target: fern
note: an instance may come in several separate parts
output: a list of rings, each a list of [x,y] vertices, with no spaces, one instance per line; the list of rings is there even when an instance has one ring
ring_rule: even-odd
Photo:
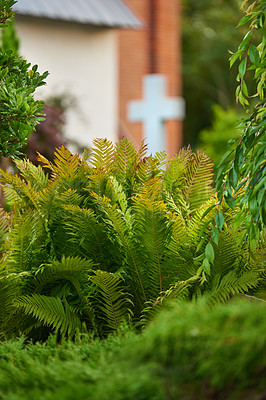
[[[69,305],[65,299],[61,299],[57,297],[53,297],[45,296],[39,294],[35,294],[31,296],[22,296],[15,301],[14,305],[19,309],[23,309],[26,314],[34,316],[35,319],[40,322],[47,326],[51,327],[57,332],[64,336],[73,337],[78,330],[81,330],[81,323],[79,318]]]
[[[4,248],[5,239],[6,239],[9,227],[9,219],[5,212],[4,211],[0,209],[0,256]]]
[[[259,275],[255,272],[251,271],[245,272],[239,276],[237,275],[236,271],[232,270],[222,277],[219,274],[215,275],[210,292],[206,294],[206,300],[208,304],[213,306],[218,303],[222,303],[227,301],[231,296],[234,296],[240,293],[246,293],[249,289],[254,288],[258,285],[260,280]]]
[[[42,261],[46,261],[48,254],[47,256],[45,245],[45,234],[43,224],[39,217],[39,214],[30,210],[22,216],[18,216],[11,224],[11,228],[9,234],[7,251],[5,256],[6,262],[10,264],[14,270],[18,272],[33,269]]]
[[[191,153],[191,154],[186,170],[185,175],[185,179],[186,183],[183,187],[183,192],[186,200],[190,205],[190,210],[195,211],[213,195],[213,165],[209,157],[203,153],[199,151],[195,154]]]
[[[62,260],[60,262],[55,260],[52,263],[43,265],[35,272],[34,277],[34,284],[36,293],[40,293],[44,290],[47,285],[54,284],[59,281],[70,281],[81,299],[83,297],[82,292],[82,283],[87,282],[89,272],[94,265],[90,260],[85,260],[78,257],[67,257],[67,258],[63,256]]]
[[[129,298],[129,295],[125,292],[120,278],[111,273],[104,271],[98,270],[90,277],[90,281],[96,286],[96,293],[94,293],[91,302],[94,306],[96,316],[98,311],[98,317],[100,311],[100,317],[104,322],[105,330],[109,331],[112,330],[117,331],[122,321],[129,321],[131,314],[132,302]]]
[[[40,165],[36,167],[36,166],[26,159],[22,160],[17,159],[15,162],[16,166],[21,173],[21,175],[26,181],[30,182],[36,191],[38,191],[46,187],[48,183],[48,176]]]
[[[0,330],[9,334],[21,332],[32,338],[37,331],[41,340],[52,330],[57,330],[62,335],[74,335],[75,329],[85,323],[85,328],[101,336],[110,331],[116,331],[123,319],[137,321],[145,316],[146,320],[159,308],[168,304],[168,299],[176,298],[182,301],[207,294],[211,305],[226,300],[238,293],[254,293],[256,289],[264,288],[265,274],[263,246],[251,255],[248,245],[237,239],[242,235],[244,220],[240,219],[235,224],[235,213],[222,202],[219,206],[225,217],[224,229],[215,236],[211,234],[211,222],[216,212],[214,208],[206,215],[207,210],[217,202],[212,186],[213,173],[210,159],[202,152],[192,153],[191,149],[182,149],[176,157],[169,158],[163,152],[147,157],[144,143],[138,151],[126,138],[114,145],[106,139],[95,139],[93,148],[80,159],[78,155],[73,155],[63,146],[56,150],[53,163],[38,155],[43,166],[36,167],[26,160],[16,162],[21,176],[3,172],[1,177],[8,199],[14,206],[8,231],[4,220],[0,221],[0,243],[2,254],[0,261],[0,285],[3,289],[0,298],[7,316],[0,319]],[[213,245],[215,256],[208,275],[202,272],[202,262],[205,256],[204,244],[209,242]],[[43,173],[47,167],[51,175]]]
[[[166,206],[162,201],[152,201],[145,195],[140,194],[135,197],[133,206],[135,218],[134,228],[134,232],[138,240],[138,244],[140,255],[142,259],[142,266],[141,271],[142,279],[142,283],[149,298],[155,297],[159,292],[163,290],[163,263],[166,251],[166,247],[171,237],[171,223],[168,218]]]
[[[93,147],[91,151],[90,161],[91,165],[97,169],[98,169],[102,170],[106,172],[110,170],[111,168],[112,163],[114,155],[114,147],[111,141],[105,139],[98,138],[93,140]]]

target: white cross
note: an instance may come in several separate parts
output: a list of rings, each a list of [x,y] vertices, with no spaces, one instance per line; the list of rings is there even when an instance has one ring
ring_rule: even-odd
[[[164,126],[163,121],[170,119],[184,119],[185,109],[184,99],[176,97],[170,98],[166,98],[166,93],[167,81],[165,75],[155,74],[145,76],[143,80],[144,94],[144,101],[132,101],[129,103],[128,112],[129,119],[134,122],[144,122],[144,131],[148,147],[148,152],[153,154],[166,149],[165,141]]]

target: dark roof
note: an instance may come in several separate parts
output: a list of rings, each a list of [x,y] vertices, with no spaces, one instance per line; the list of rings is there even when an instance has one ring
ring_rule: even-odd
[[[18,0],[13,9],[17,11],[19,15],[31,16],[35,17],[46,18],[57,20],[76,22],[76,23],[112,27],[119,27],[138,28],[142,26],[142,24],[129,8],[120,0]]]

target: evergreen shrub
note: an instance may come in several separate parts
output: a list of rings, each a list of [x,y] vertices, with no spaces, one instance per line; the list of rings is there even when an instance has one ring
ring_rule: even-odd
[[[37,400],[82,400],[86,399],[101,400],[169,400],[173,399],[186,400],[223,400],[249,400],[262,399],[265,388],[266,356],[265,319],[265,304],[258,302],[251,303],[240,301],[234,304],[218,305],[212,311],[203,303],[181,305],[172,303],[168,310],[163,312],[140,335],[124,329],[102,341],[81,335],[76,342],[64,341],[58,345],[55,337],[50,337],[49,341],[44,344],[25,343],[24,339],[0,343],[0,400],[27,400],[33,398]]]

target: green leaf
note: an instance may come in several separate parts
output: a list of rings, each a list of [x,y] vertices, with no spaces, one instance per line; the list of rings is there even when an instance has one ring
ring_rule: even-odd
[[[238,175],[235,169],[233,168],[231,168],[229,174],[229,184],[235,189],[237,185],[238,179]]]
[[[219,231],[217,227],[214,227],[211,232],[211,237],[214,243],[217,245],[219,244]]]
[[[219,230],[221,231],[223,227],[224,223],[224,217],[222,213],[220,212],[218,212],[215,217],[215,222]]]
[[[230,194],[226,194],[228,195],[224,196],[225,201],[228,206],[232,209],[236,208],[235,207],[235,200]]]
[[[242,18],[237,26],[237,28],[242,26],[248,22],[252,19],[253,15],[251,12],[250,14],[246,15]]]
[[[245,226],[248,230],[250,227],[252,222],[252,218],[253,219],[251,214],[250,214],[246,217],[245,222]]]
[[[238,59],[240,55],[238,52],[236,53],[230,57],[230,68],[231,68],[237,59]]]
[[[239,65],[239,69],[238,67],[240,77],[244,78],[243,77],[246,71],[247,61],[246,59],[245,59],[241,61]]]
[[[203,271],[207,274],[210,275],[210,264],[207,258],[206,257],[203,261],[202,266]]]
[[[213,247],[211,243],[208,243],[205,249],[205,254],[206,258],[209,262],[213,263],[214,259],[215,256]]]
[[[252,215],[255,216],[257,213],[257,200],[253,198],[249,204],[249,208]]]
[[[205,219],[204,218],[215,206],[216,208],[216,204],[214,204],[212,205],[206,209],[206,210],[203,214],[201,218],[201,219]]]
[[[247,87],[246,83],[244,79],[242,79],[242,91],[244,95],[248,97],[249,96]]]
[[[258,51],[256,47],[252,44],[251,44],[249,48],[248,52],[250,59],[251,62],[257,67],[259,65],[260,61],[260,56]]]

